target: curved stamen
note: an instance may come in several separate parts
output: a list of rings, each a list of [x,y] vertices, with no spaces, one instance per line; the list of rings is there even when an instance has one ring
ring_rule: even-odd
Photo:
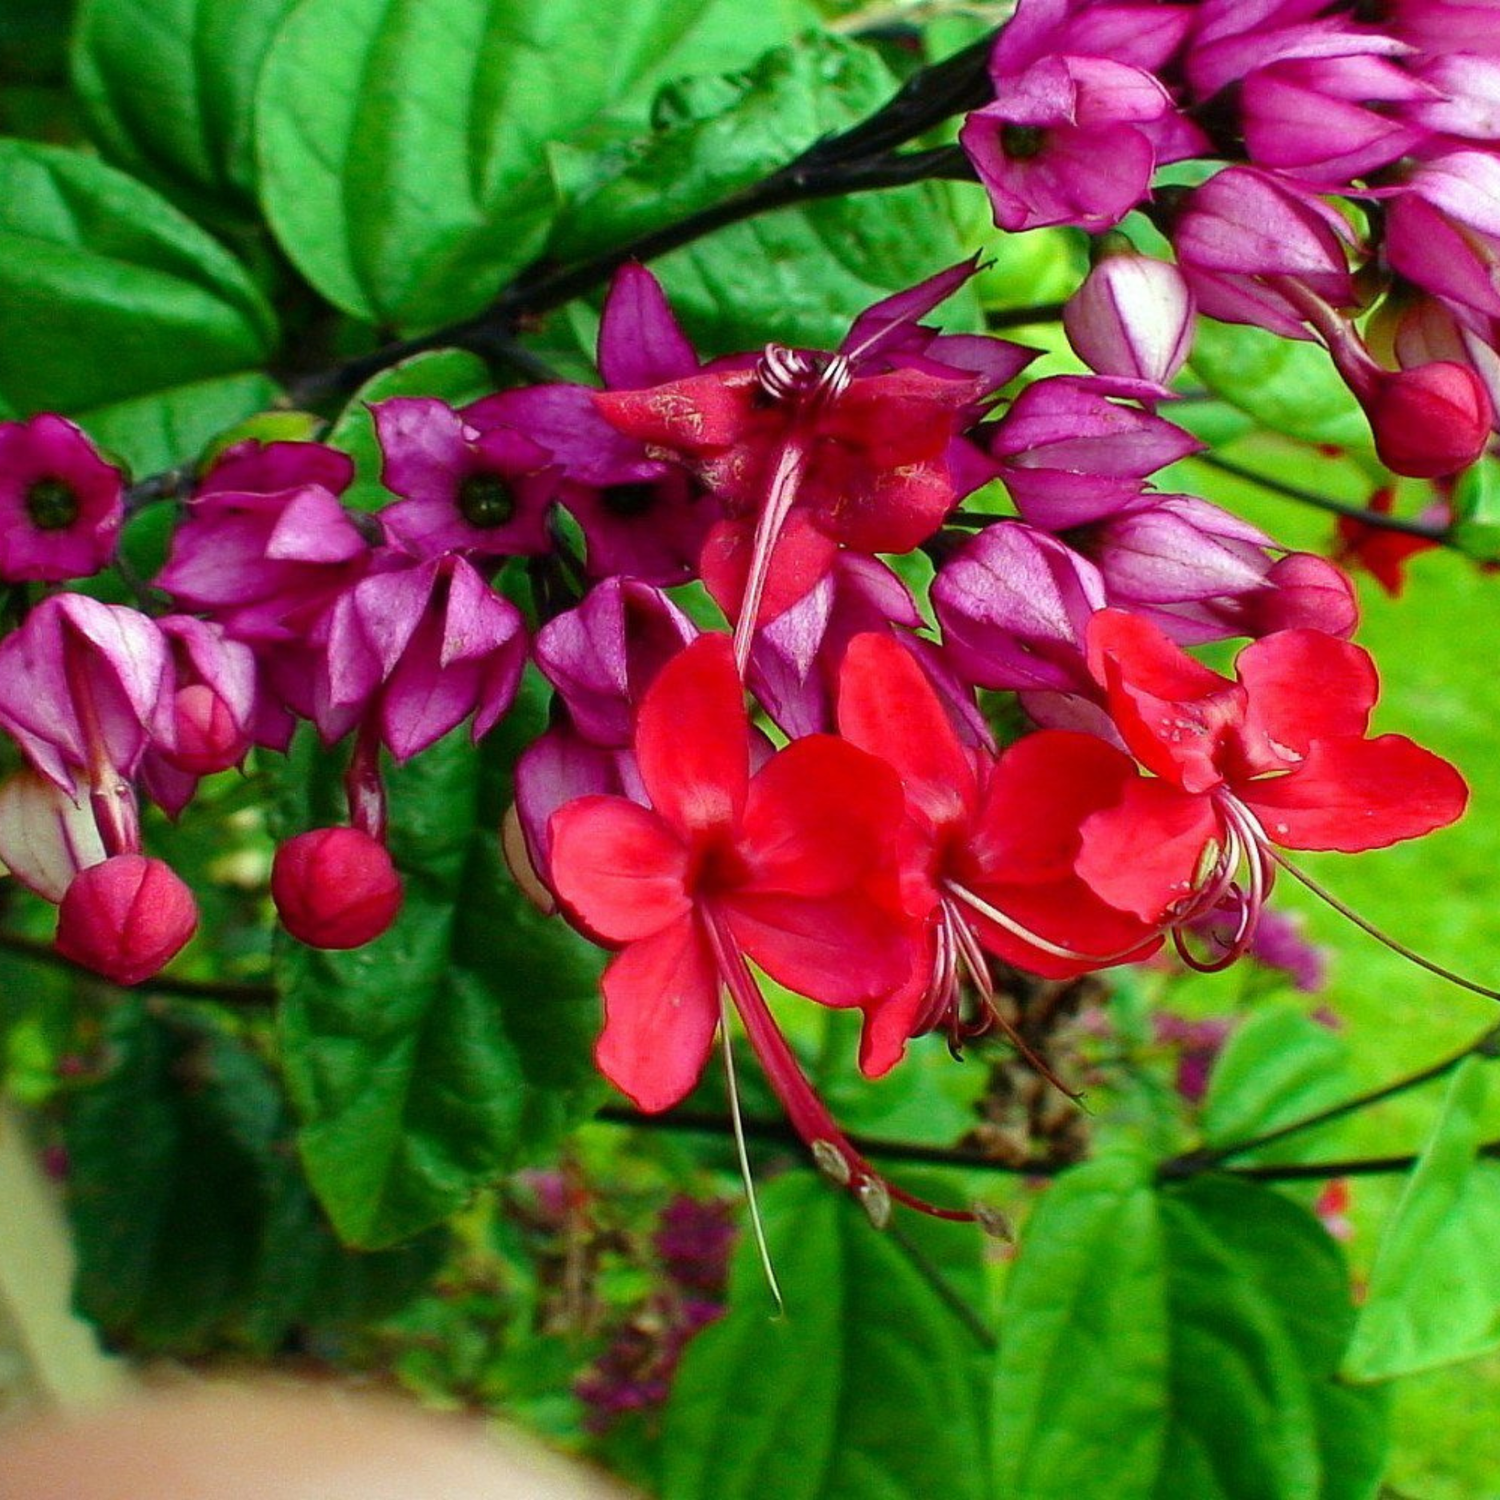
[[[996,1005],[993,984],[985,954],[976,935],[950,901],[945,899],[943,904],[945,920],[952,925],[965,968],[979,993],[991,1022],[999,1028],[1032,1069],[1066,1096],[1076,1102],[1082,1097],[1079,1092],[1068,1087],[1045,1060],[1036,1052]]]
[[[1269,843],[1259,821],[1236,797],[1220,788],[1213,797],[1225,827],[1225,851],[1207,889],[1173,925],[1173,943],[1180,958],[1188,967],[1203,973],[1219,972],[1240,959],[1251,948],[1265,903],[1274,882],[1274,868],[1270,865]],[[1234,933],[1216,957],[1208,959],[1196,955],[1188,948],[1184,931],[1184,923],[1211,916],[1230,897],[1239,909]],[[1248,886],[1241,889],[1236,878],[1242,864],[1247,872]]]

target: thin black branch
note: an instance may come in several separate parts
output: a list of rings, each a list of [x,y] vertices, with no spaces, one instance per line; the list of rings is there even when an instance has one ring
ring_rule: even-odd
[[[817,199],[902,186],[933,179],[972,180],[973,172],[958,146],[856,159],[809,160],[815,151],[846,139],[840,135],[818,145],[788,166],[702,210],[574,265],[557,266],[541,261],[519,275],[482,314],[413,338],[388,344],[364,355],[303,378],[289,386],[286,399],[294,407],[314,406],[325,400],[347,397],[375,375],[408,358],[440,348],[460,348],[483,354],[500,339],[510,338],[523,321],[552,310],[604,283],[624,263],[648,261],[695,241],[720,228],[778,209]]]
[[[277,995],[274,985],[190,979],[160,975],[135,987],[149,993],[182,998],[216,1001],[237,1006],[269,1007],[275,1003]],[[0,929],[0,951],[7,951],[27,961],[68,972],[101,985],[124,988],[65,957],[49,944]]]
[[[999,332],[1022,326],[1060,321],[1066,304],[1060,300],[1026,306],[988,311],[985,316],[985,326],[988,332]]]
[[[1465,1048],[1424,1068],[1273,1130],[1217,1148],[1202,1148],[1186,1153],[1163,1164],[1158,1174],[1164,1180],[1193,1176],[1216,1168],[1243,1155],[1373,1106],[1450,1074],[1472,1056],[1493,1058],[1500,1054],[1500,1025],[1488,1029]]]
[[[1385,514],[1357,505],[1337,500],[1263,474],[1212,454],[1198,453],[1189,456],[1191,461],[1254,484],[1264,490],[1335,515],[1355,520],[1373,528],[1415,537],[1445,546],[1456,546],[1446,526]]]

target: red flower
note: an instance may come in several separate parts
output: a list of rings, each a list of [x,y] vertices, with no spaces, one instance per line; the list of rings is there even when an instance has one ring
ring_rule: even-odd
[[[682,459],[723,504],[728,516],[709,533],[700,564],[704,582],[727,613],[738,618],[735,655],[743,665],[754,625],[789,608],[827,572],[840,545],[865,553],[910,551],[935,531],[958,498],[944,455],[985,386],[983,379],[956,370],[943,377],[909,367],[859,376],[851,355],[816,355],[772,345],[757,366],[702,374],[645,390],[596,393],[594,399],[607,420],[621,432]]]
[[[957,981],[962,966],[988,999],[991,984],[980,947],[1023,969],[1051,978],[1068,978],[1114,963],[1144,959],[1161,944],[1158,929],[1102,902],[1074,872],[1082,819],[1113,801],[1136,773],[1128,757],[1096,737],[1050,730],[1022,738],[998,758],[963,746],[929,681],[910,654],[892,638],[867,633],[852,640],[841,668],[838,716],[841,733],[854,744],[879,756],[898,771],[906,791],[905,896],[909,913],[922,924],[922,957],[908,983],[868,1011],[860,1063],[874,1077],[898,1061],[907,1039],[946,1021],[957,1036]]]
[[[1372,659],[1359,646],[1311,630],[1291,630],[1269,635],[1239,653],[1234,683],[1190,658],[1150,623],[1121,611],[1105,610],[1093,617],[1088,634],[1090,665],[1125,744],[1156,777],[1129,782],[1117,804],[1086,819],[1078,871],[1103,898],[1150,921],[1183,920],[1233,898],[1241,908],[1240,933],[1215,968],[1243,952],[1274,874],[1271,843],[1294,849],[1362,851],[1425,834],[1456,820],[1464,809],[1468,790],[1454,767],[1401,735],[1365,736],[1379,690]],[[1241,862],[1248,863],[1250,887],[1241,898],[1235,880]],[[1201,870],[1206,850],[1218,851],[1206,875]]]
[[[1438,548],[1436,541],[1371,524],[1351,517],[1341,516],[1337,522],[1337,548],[1333,559],[1345,566],[1359,566],[1369,573],[1390,597],[1399,597],[1406,586],[1405,567],[1410,557]],[[1382,487],[1371,496],[1368,509],[1379,516],[1392,514],[1395,496],[1392,487]],[[1440,501],[1437,506],[1429,507],[1434,520],[1447,521],[1447,505]]]
[[[664,1111],[691,1090],[708,1056],[721,1013],[720,987],[727,986],[776,1087],[798,1121],[783,1063],[796,1070],[785,1047],[743,965],[744,954],[789,988],[831,1005],[855,1005],[894,988],[906,978],[911,954],[896,895],[894,838],[901,819],[901,791],[890,768],[831,736],[807,736],[782,749],[751,777],[749,724],[727,637],[705,635],[666,665],[643,698],[634,744],[649,807],[616,796],[588,795],[561,807],[551,819],[552,875],[559,896],[586,929],[620,951],[603,976],[606,1023],[595,1054],[603,1073],[646,1111]]]

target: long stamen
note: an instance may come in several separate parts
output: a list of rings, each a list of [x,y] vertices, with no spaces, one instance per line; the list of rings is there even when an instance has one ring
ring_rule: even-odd
[[[754,1179],[750,1164],[744,1131],[730,1031],[728,1004],[722,989],[720,999],[720,1032],[734,1140],[754,1236],[765,1279],[780,1316],[785,1313],[785,1304],[775,1272],[759,1209]]]
[[[750,570],[733,637],[734,660],[739,674],[744,676],[773,554],[783,526],[795,502],[807,459],[805,437],[794,428],[784,441],[755,530]]]
[[[949,900],[943,902],[945,922],[951,924],[958,951],[970,976],[979,992],[992,1019],[1033,1070],[1067,1097],[1077,1102],[1082,1096],[1079,1091],[1069,1088],[1046,1061],[1035,1051],[995,1003],[994,990],[985,955],[974,933]]]
[[[1500,990],[1477,983],[1421,955],[1376,927],[1336,897],[1312,877],[1292,863],[1274,848],[1266,847],[1265,854],[1278,866],[1302,884],[1321,900],[1379,943],[1419,967],[1459,987],[1486,998],[1500,1001]]]
[[[975,1212],[940,1208],[890,1183],[857,1152],[808,1081],[769,1010],[721,916],[711,910],[705,914],[704,925],[720,974],[768,1079],[795,1130],[806,1143],[823,1174],[849,1190],[878,1229],[886,1225],[892,1199],[934,1217],[959,1222],[978,1222]]]
[[[1118,962],[1139,951],[1144,943],[1137,943],[1113,953],[1101,955],[1084,953],[1052,942],[1035,933],[956,882],[944,880],[943,885],[946,891],[1013,936],[1047,954],[1065,960],[1101,966]]]

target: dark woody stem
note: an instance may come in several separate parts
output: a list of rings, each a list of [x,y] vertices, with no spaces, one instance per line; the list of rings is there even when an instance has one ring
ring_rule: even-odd
[[[1268,1132],[1217,1148],[1191,1151],[1164,1163],[1158,1175],[1165,1180],[1194,1176],[1219,1167],[1243,1155],[1359,1112],[1450,1074],[1471,1057],[1493,1058],[1500,1055],[1500,1025],[1490,1028],[1463,1049],[1424,1068]],[[1282,1168],[1267,1168],[1262,1175],[1273,1170],[1280,1175]],[[1342,1170],[1347,1164],[1334,1164]]]
[[[694,241],[718,229],[769,211],[820,198],[899,186],[936,178],[974,180],[964,153],[956,145],[903,154],[898,150],[952,117],[986,103],[991,91],[987,63],[994,36],[988,34],[950,58],[915,72],[880,110],[858,125],[815,143],[792,161],[761,180],[696,213],[571,266],[538,260],[506,287],[484,313],[409,340],[400,341],[293,383],[287,397],[293,406],[349,395],[373,375],[412,355],[441,347],[467,348],[487,357],[526,319],[554,309],[600,285],[624,263],[649,260]]]
[[[1188,460],[1251,483],[1268,492],[1336,515],[1358,521],[1373,528],[1415,537],[1445,546],[1455,546],[1453,539],[1445,526],[1381,513],[1290,484],[1211,454],[1195,453]]]

